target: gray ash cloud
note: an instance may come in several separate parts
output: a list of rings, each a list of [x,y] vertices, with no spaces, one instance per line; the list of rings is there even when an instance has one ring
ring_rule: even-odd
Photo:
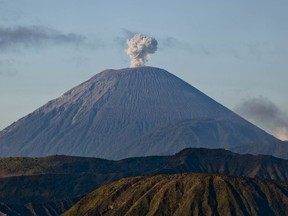
[[[8,27],[0,26],[0,51],[4,51],[19,47],[31,47],[43,45],[48,44],[68,44],[79,45],[85,43],[86,39],[85,36],[73,33],[62,33],[54,29],[41,26],[24,26]]]

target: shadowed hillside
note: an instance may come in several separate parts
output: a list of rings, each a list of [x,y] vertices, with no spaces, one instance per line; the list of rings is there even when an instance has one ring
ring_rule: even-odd
[[[18,157],[0,158],[0,177],[19,176],[44,175],[49,174],[82,174],[86,173],[102,175],[124,177],[142,175],[189,172],[206,173],[210,173],[261,178],[288,181],[288,160],[281,159],[266,155],[255,155],[245,154],[243,155],[231,152],[227,150],[219,149],[189,148],[171,156],[154,156],[130,158],[116,161],[93,158],[65,156],[53,156],[42,158],[24,158]]]
[[[46,203],[37,204],[33,203],[30,203],[22,205],[0,203],[0,215],[2,216],[2,214],[9,216],[32,216],[30,215],[37,216],[46,216],[44,215],[51,216],[57,216],[73,206],[81,197],[71,199],[67,198],[68,199],[53,202],[53,201]]]
[[[0,158],[0,204],[1,202],[0,211],[8,213],[6,206],[15,211],[20,211],[22,216],[27,210],[27,205],[30,208],[45,209],[48,205],[55,212],[62,212],[68,208],[82,196],[92,191],[101,185],[127,177],[146,175],[182,173],[189,172],[200,173],[221,174],[239,176],[253,177],[261,179],[272,179],[288,182],[288,161],[270,156],[258,155],[242,155],[221,149],[201,149],[186,149],[172,156],[156,156],[133,158],[115,161],[91,158],[64,156],[52,156],[44,158]],[[63,205],[63,200],[71,205]]]

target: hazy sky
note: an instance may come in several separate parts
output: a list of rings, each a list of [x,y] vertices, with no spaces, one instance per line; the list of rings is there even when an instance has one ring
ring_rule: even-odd
[[[82,0],[0,0],[0,130],[18,119],[31,112],[48,101],[61,95],[66,91],[105,69],[129,67],[129,58],[124,51],[127,47],[124,41],[133,33],[142,33],[155,37],[158,41],[158,50],[146,65],[163,68],[181,78],[232,110],[254,99],[264,98],[276,106],[286,117],[288,112],[288,102],[287,98],[288,88],[287,82],[288,78],[288,0],[282,0],[182,0],[177,1],[173,0]]]

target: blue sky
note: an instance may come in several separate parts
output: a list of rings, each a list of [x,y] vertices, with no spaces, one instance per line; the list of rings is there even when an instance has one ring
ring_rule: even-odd
[[[124,51],[127,47],[124,42],[131,33],[142,33],[155,37],[158,41],[158,50],[146,65],[163,68],[181,78],[232,110],[247,101],[261,98],[272,103],[286,118],[288,111],[287,86],[288,74],[288,0],[244,0],[240,1],[232,0],[184,0],[180,1],[166,0],[127,0],[115,1],[86,0],[82,1],[76,0],[0,0],[0,130],[18,119],[31,112],[48,101],[61,95],[68,90],[107,68],[120,68],[129,67],[129,58]]]

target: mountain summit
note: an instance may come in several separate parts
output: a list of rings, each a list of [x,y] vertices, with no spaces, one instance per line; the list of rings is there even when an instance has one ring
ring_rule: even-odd
[[[92,156],[113,159],[117,159],[134,156],[173,154],[182,149],[190,147],[224,148],[242,153],[254,153],[271,154],[281,157],[288,157],[282,151],[287,147],[278,140],[245,120],[179,78],[162,69],[151,67],[138,67],[115,70],[105,70],[56,99],[49,102],[35,111],[14,123],[0,132],[0,156],[43,156],[57,154],[84,156]]]

